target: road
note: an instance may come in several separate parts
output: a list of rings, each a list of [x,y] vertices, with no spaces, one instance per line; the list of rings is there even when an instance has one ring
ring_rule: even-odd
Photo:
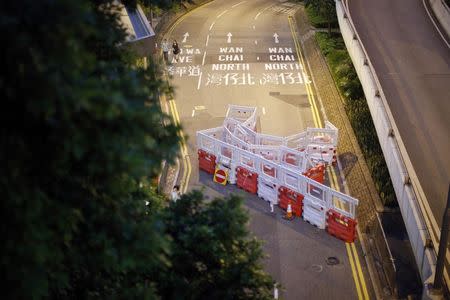
[[[401,137],[425,195],[429,206],[426,212],[432,215],[433,229],[440,228],[447,197],[450,172],[450,50],[437,32],[428,15],[421,0],[407,1],[371,0],[348,0],[348,6],[353,22],[377,74]]]
[[[166,35],[171,40],[177,40],[182,50],[177,62],[173,56],[167,70],[172,77],[171,81],[175,88],[174,99],[167,101],[167,108],[182,125],[187,141],[181,149],[186,160],[182,160],[183,171],[181,177],[182,190],[203,189],[207,197],[220,197],[232,192],[242,194],[251,217],[250,228],[253,233],[265,242],[264,249],[269,256],[265,262],[266,270],[283,286],[282,297],[286,299],[373,299],[373,294],[359,243],[347,244],[300,220],[289,222],[282,219],[282,212],[277,209],[275,214],[269,213],[269,204],[255,196],[241,192],[234,186],[221,186],[212,182],[212,176],[198,171],[195,131],[220,126],[223,122],[228,104],[255,106],[259,107],[258,131],[269,134],[287,136],[321,124],[316,102],[310,96],[310,81],[301,58],[292,20],[288,17],[294,14],[297,5],[289,2],[268,0],[236,1],[216,0],[187,14],[172,27]],[[328,257],[337,257],[341,263],[332,266],[325,263]]]

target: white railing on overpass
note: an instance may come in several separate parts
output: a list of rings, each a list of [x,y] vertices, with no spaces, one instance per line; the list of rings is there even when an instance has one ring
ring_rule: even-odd
[[[335,5],[342,35],[363,87],[367,101],[390,174],[401,212],[403,217],[422,281],[426,284],[433,281],[440,234],[440,230],[432,213],[401,138],[375,70],[364,47],[352,21],[347,5],[342,0],[338,0]],[[449,280],[448,270],[445,270],[445,279],[448,286]],[[430,238],[434,245],[434,249],[427,246]],[[447,252],[447,262],[450,256]]]

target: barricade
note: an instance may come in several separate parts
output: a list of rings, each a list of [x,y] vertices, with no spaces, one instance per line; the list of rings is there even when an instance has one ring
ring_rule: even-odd
[[[198,152],[199,168],[210,174],[214,174],[215,170],[216,162],[216,156],[205,151],[199,148]]]
[[[236,179],[237,181],[236,175],[237,171],[236,170],[236,164],[232,163],[230,165],[230,171],[228,175],[228,180],[230,184],[236,184]]]
[[[286,187],[281,186],[278,190],[279,192],[279,199],[278,206],[286,211],[289,201],[291,201],[292,211],[293,209],[293,214],[299,217],[303,216],[302,215],[303,209],[303,201],[304,197],[303,195],[292,190]]]
[[[303,219],[311,224],[316,226],[320,229],[325,229],[326,225],[326,207],[319,202],[311,198],[305,198],[303,201]]]
[[[332,209],[327,212],[327,232],[332,235],[346,242],[351,243],[355,241],[356,235],[356,229],[357,221],[342,214]]]
[[[242,167],[237,167],[236,170],[236,182],[237,186],[247,191],[248,192],[255,194],[257,193],[258,185],[257,186],[258,180],[258,175],[256,172],[252,172]]]
[[[281,137],[258,133],[254,131],[256,123],[256,108],[230,105],[222,126],[196,132],[197,139],[199,162],[200,169],[212,174],[218,169],[214,177],[214,181],[224,184],[228,181],[249,192],[254,193],[273,204],[279,203],[281,208],[287,209],[289,202],[293,215],[303,216],[304,220],[321,229],[329,227],[328,232],[346,241],[351,241],[355,239],[356,213],[356,208],[358,200],[323,185],[325,168],[328,164],[336,163],[336,149],[338,138],[338,129],[329,122],[325,122],[325,128],[308,128],[303,132],[285,137]]]
[[[304,173],[304,175],[322,184],[323,184],[324,180],[325,166],[322,164],[318,165],[318,166],[311,168]]]
[[[265,200],[270,202],[275,205],[278,203],[278,198],[277,185],[274,181],[264,177],[265,176],[260,176],[258,182],[258,191],[257,193],[259,197]]]

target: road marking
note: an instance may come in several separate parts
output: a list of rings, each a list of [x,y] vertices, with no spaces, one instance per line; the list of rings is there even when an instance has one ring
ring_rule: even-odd
[[[231,39],[232,35],[230,31],[227,35],[227,43],[231,43]]]
[[[278,40],[279,35],[276,33],[274,33],[273,38],[274,36],[274,41],[275,43],[279,43],[279,38]]]
[[[268,6],[263,9],[259,12],[257,14],[254,19],[254,20],[258,20],[256,19],[266,10],[275,5],[272,4]]]
[[[195,109],[192,110],[192,115],[190,116],[194,117],[195,115]]]
[[[199,76],[197,89],[199,90],[200,89],[202,74],[202,73],[201,71]]]
[[[310,81],[308,80],[307,76],[304,76],[304,82],[307,93],[308,100],[310,104],[313,114],[313,119],[315,124],[318,128],[322,128],[323,127],[318,109],[314,99],[314,95],[312,89],[310,85]],[[305,68],[306,65],[305,65],[300,45],[295,32],[294,25],[292,19],[289,15],[288,20],[291,31],[291,34],[293,38],[298,58],[299,63]],[[305,69],[305,73],[302,75],[307,75],[306,71]]]
[[[358,255],[354,243],[345,243],[348,257],[350,262],[352,273],[353,278],[357,289],[358,299],[369,299],[369,298],[365,281]],[[309,82],[305,76],[305,87],[306,85],[308,99],[310,103],[314,121],[315,126],[319,128],[323,127],[322,123],[315,99],[310,82]],[[302,66],[306,67],[300,45],[295,32],[293,21],[291,15],[288,18],[291,31],[298,57],[299,57],[299,62]],[[336,175],[333,168],[329,168],[331,169],[331,181],[332,187],[339,191],[340,190]],[[342,204],[339,202],[340,208],[342,208]]]
[[[187,164],[185,158],[185,146],[184,137],[182,132],[180,132],[180,141],[179,141],[182,159],[182,164],[185,171],[183,175],[183,177],[181,181],[181,192],[183,192],[183,185],[185,181],[187,166]],[[178,113],[177,113],[175,105],[174,100],[169,100],[168,102],[171,109],[170,110],[175,124],[178,125],[180,124],[178,117]]]
[[[180,129],[180,146],[183,157],[183,165],[185,172],[186,176],[183,175],[183,178],[181,184],[180,191],[183,193],[187,191],[189,180],[191,173],[192,169],[189,157],[187,150],[185,139],[183,132]],[[205,7],[211,4],[213,2],[209,2],[204,4],[189,12],[188,12],[181,17],[172,25],[168,31],[168,36],[171,36],[176,26],[180,23],[187,17],[195,11],[200,7]],[[169,106],[171,107],[172,117],[176,123],[176,124],[180,124],[180,122],[175,102],[174,100],[169,100]],[[211,27],[215,24],[213,23],[210,28],[211,31]],[[208,37],[209,39],[209,34]]]
[[[183,36],[182,44],[183,43],[185,43],[186,42],[188,37],[189,37],[189,33],[187,31]]]
[[[371,299],[369,297],[365,280],[362,270],[359,258],[356,247],[354,243],[346,243],[347,252],[349,259],[354,258],[354,263],[352,260],[350,261],[351,265],[355,264],[355,271],[352,265],[352,270],[353,276],[357,290],[363,290],[358,292],[359,299]],[[331,185],[335,190],[340,191],[340,188],[337,176],[334,168],[330,167],[328,169],[331,176]],[[339,201],[339,208],[346,210]]]
[[[255,45],[259,44],[258,43],[257,39],[256,41],[255,39]]]
[[[241,2],[236,4],[232,6],[232,8],[236,7],[248,1],[243,1]]]
[[[227,12],[229,11],[227,10],[224,11],[215,18],[219,18]]]
[[[205,47],[209,46],[208,45],[209,39],[209,35],[208,33],[206,40]]]
[[[202,67],[205,63],[206,51],[205,50],[202,61]]]
[[[209,30],[210,32],[215,24],[215,22],[213,22],[210,26]]]
[[[262,107],[263,116],[264,114],[265,116],[266,112],[265,107]]]
[[[348,257],[350,262],[352,272],[356,287],[358,296],[358,299],[363,299],[359,282],[358,277],[356,274],[356,270],[353,259],[350,247],[348,243],[345,243]]]
[[[183,161],[183,166],[185,171],[180,185],[181,192],[184,193],[187,191],[189,180],[191,172],[191,166],[187,147],[185,138],[183,132],[180,131],[180,138],[181,150]],[[177,110],[175,101],[173,99],[168,101],[171,108],[172,114],[175,120],[175,125],[179,125],[181,124],[179,115]]]

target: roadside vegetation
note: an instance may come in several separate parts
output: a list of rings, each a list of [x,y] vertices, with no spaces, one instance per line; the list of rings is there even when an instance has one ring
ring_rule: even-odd
[[[159,95],[170,89],[160,78],[160,67],[152,62],[148,68],[136,67],[136,56],[124,47],[125,32],[118,22],[119,15],[106,7],[113,4],[112,0],[93,1],[89,0],[43,1],[18,0],[3,6],[0,31],[5,42],[3,71],[0,76],[0,94],[4,105],[0,113],[1,126],[0,171],[2,238],[0,253],[3,276],[2,299],[271,299],[273,284],[271,277],[264,272],[261,260],[263,256],[260,243],[250,236],[247,227],[248,217],[242,206],[242,200],[235,197],[205,202],[200,191],[184,195],[175,204],[159,194],[151,179],[159,174],[162,160],[173,163],[178,151],[178,128],[159,108]]]
[[[329,24],[332,24],[334,28],[338,28],[337,19],[333,0],[310,0],[305,2],[307,14],[313,25],[319,28],[328,28],[328,32],[316,32],[315,37],[323,54],[326,58],[332,75],[339,90],[344,100],[345,108],[371,173],[377,189],[384,205],[389,206],[397,206],[395,194],[387,167],[365,97],[362,87],[350,57],[347,51],[342,37],[340,33],[332,33]],[[333,2],[333,7],[327,4]],[[317,9],[322,6],[322,10]],[[323,9],[328,6],[328,10]]]

